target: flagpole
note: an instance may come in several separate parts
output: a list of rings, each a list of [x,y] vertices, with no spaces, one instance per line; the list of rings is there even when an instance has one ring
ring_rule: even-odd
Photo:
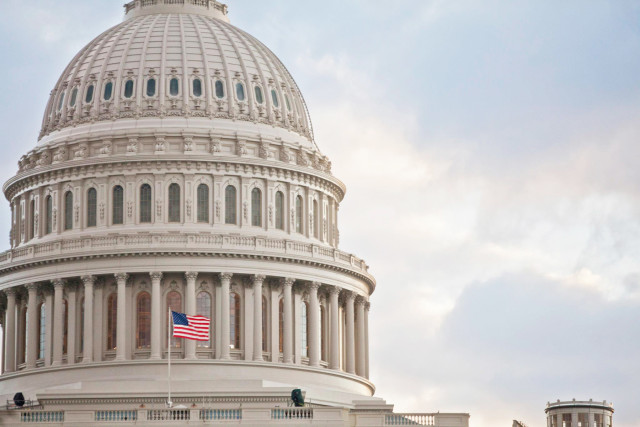
[[[168,329],[168,400],[167,404],[170,409],[172,407],[171,394],[171,330],[172,324],[171,307],[169,307]]]

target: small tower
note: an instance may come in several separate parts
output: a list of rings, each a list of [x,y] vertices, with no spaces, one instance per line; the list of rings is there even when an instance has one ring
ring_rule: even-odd
[[[613,405],[605,400],[601,402],[594,402],[592,398],[588,401],[576,401],[575,398],[571,401],[559,401],[552,403],[548,403],[545,412],[547,415],[547,427],[612,427]]]

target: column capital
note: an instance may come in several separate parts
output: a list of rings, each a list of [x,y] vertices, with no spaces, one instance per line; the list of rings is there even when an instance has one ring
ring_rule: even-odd
[[[38,291],[39,289],[39,285],[36,283],[29,283],[25,285],[25,288],[29,291]],[[64,283],[65,282],[61,283],[64,284]]]
[[[124,281],[126,282],[128,280],[129,276],[129,274],[125,273],[118,273],[114,274],[115,277],[117,282]]]
[[[365,304],[365,310],[368,311],[370,310],[370,303],[368,300]]]
[[[356,297],[356,295],[354,292],[347,290],[343,289],[341,292],[341,294],[345,300],[345,302],[352,303],[353,303]]]
[[[198,272],[185,272],[185,278],[188,280],[196,280],[198,275]]]
[[[230,281],[233,276],[233,274],[228,272],[222,272],[219,274],[221,281]]]
[[[316,281],[314,281],[308,283],[308,288],[312,291],[317,292],[321,285],[321,283]]]
[[[92,275],[85,275],[80,278],[85,286],[95,284],[96,280],[96,277]]]
[[[73,280],[66,283],[66,285],[67,291],[72,292],[73,292],[77,291],[78,285],[77,281]]]
[[[327,285],[328,290],[330,295],[339,295],[341,291],[341,288],[337,286]]]
[[[155,271],[149,273],[151,280],[161,280],[163,276],[163,274],[164,273]]]
[[[361,306],[364,308],[365,304],[366,306],[366,302],[365,298],[359,295],[357,297],[356,295],[355,303],[357,306]]]
[[[16,289],[13,287],[9,288],[7,288],[1,291],[7,296],[7,297],[11,295],[14,296],[16,295]]]
[[[258,283],[261,285],[262,285],[267,276],[263,275],[252,275],[251,278],[254,284]]]
[[[291,288],[293,285],[295,281],[295,279],[293,278],[283,278],[281,279],[281,283],[285,288],[287,287]]]
[[[51,281],[51,282],[55,290],[56,289],[63,289],[65,284],[65,281],[61,279],[55,279]]]

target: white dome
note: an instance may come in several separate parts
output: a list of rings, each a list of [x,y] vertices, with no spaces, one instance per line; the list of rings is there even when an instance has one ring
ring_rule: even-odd
[[[144,118],[189,118],[204,121],[198,126],[215,127],[223,121],[243,121],[255,127],[258,134],[265,126],[298,134],[297,141],[308,148],[314,148],[311,125],[303,98],[294,80],[279,59],[257,39],[228,23],[225,5],[211,0],[184,2],[166,5],[153,1],[137,1],[125,5],[127,13],[124,22],[106,31],[81,50],[66,68],[52,92],[45,114],[40,138],[43,145],[55,138],[43,138],[66,128],[77,128],[74,133],[81,132],[84,125],[90,133],[91,125],[123,119],[131,122],[130,127],[140,128],[138,120]],[[158,127],[158,123],[151,122],[150,126]]]

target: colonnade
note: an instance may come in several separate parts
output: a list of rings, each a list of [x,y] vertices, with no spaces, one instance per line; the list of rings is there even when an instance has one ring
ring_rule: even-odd
[[[363,296],[341,287],[283,277],[267,277],[263,275],[239,275],[231,273],[174,273],[153,272],[147,273],[118,273],[114,275],[88,275],[77,278],[54,279],[49,283],[36,283],[5,289],[6,299],[2,318],[4,331],[4,372],[77,363],[92,363],[107,360],[123,361],[133,359],[161,360],[167,356],[166,329],[167,306],[163,304],[163,297],[172,289],[181,293],[184,304],[178,309],[188,314],[196,314],[198,293],[208,290],[215,301],[208,314],[212,317],[211,340],[206,354],[193,340],[185,340],[178,356],[188,360],[211,358],[222,360],[241,359],[247,361],[298,364],[344,371],[368,378],[368,318],[369,304]],[[150,343],[141,350],[135,343],[140,321],[136,297],[141,292],[150,293]],[[115,335],[115,348],[108,348],[106,343],[109,327],[113,328],[113,308],[105,304],[109,295],[117,296]],[[241,332],[240,349],[231,342],[232,327]],[[241,310],[230,306],[231,294],[240,295]],[[44,304],[44,311],[47,315],[45,330],[41,331],[40,304]]]

